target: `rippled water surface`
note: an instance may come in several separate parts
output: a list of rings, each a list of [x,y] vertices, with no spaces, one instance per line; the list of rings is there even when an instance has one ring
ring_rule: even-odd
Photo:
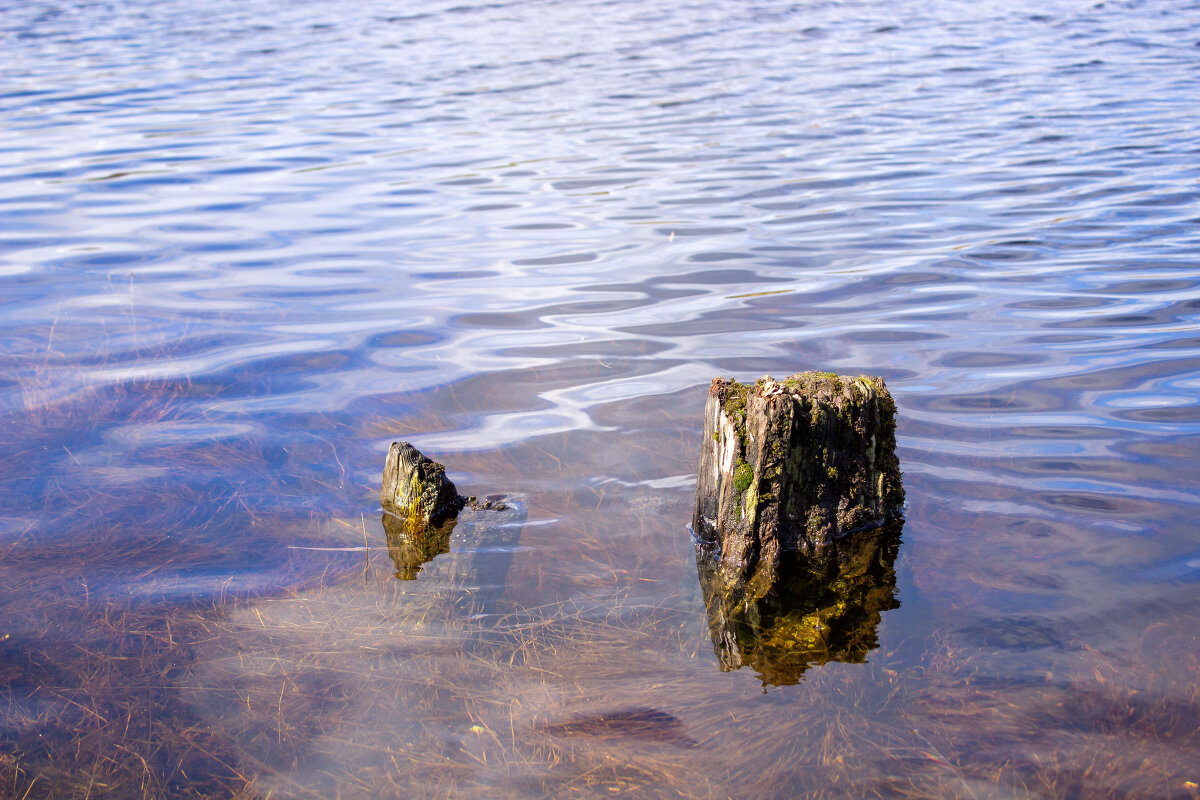
[[[1195,2],[696,2],[565,0],[518,2],[2,2],[0,9],[0,795],[16,797],[783,797],[1196,798],[1200,781],[1200,552],[1195,484],[1200,461],[1200,9]],[[715,645],[688,527],[708,380],[810,370],[883,375],[896,400],[907,503],[903,528],[871,573],[874,604],[854,645],[780,673],[760,658],[741,666]],[[384,453],[399,438],[443,461],[464,493],[509,495],[515,510],[497,535],[464,527],[419,573],[388,548],[377,500]]]

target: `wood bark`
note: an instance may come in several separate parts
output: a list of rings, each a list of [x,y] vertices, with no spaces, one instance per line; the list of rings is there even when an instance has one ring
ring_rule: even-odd
[[[722,593],[735,600],[748,602],[767,597],[784,576],[785,563],[794,563],[808,571],[822,572],[835,540],[851,532],[871,528],[900,517],[904,496],[895,444],[895,405],[881,377],[844,378],[830,373],[805,372],[778,381],[766,376],[750,386],[721,378],[713,379],[706,407],[693,520],[693,533],[712,552]]]
[[[445,474],[444,466],[427,458],[408,442],[392,442],[384,466],[380,498],[383,508],[406,522],[413,532],[441,527],[461,510],[467,500],[459,495],[455,486]]]

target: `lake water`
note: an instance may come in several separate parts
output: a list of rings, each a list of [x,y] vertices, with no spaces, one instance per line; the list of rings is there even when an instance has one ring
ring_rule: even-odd
[[[1200,776],[1200,163],[1200,3],[1165,0],[1102,2],[533,0],[529,2],[3,2],[0,21],[0,795],[19,797],[1197,798]],[[809,369],[884,376],[896,401],[907,519],[870,574],[871,603],[851,646],[797,658],[764,645],[743,662],[715,645],[688,527],[709,379],[782,376]],[[465,528],[424,566],[392,561],[378,507],[379,482],[388,443],[405,438],[442,463],[464,493],[509,495],[516,513],[499,535]]]

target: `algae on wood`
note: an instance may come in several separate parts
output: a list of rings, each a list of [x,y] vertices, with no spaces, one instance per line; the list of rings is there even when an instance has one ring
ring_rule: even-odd
[[[400,517],[385,510],[382,515],[382,522],[387,542],[389,554],[396,568],[395,577],[405,580],[415,579],[423,566],[438,556],[450,552],[451,535],[458,520],[454,516],[437,527],[422,527],[414,525],[407,517]]]
[[[463,507],[467,499],[460,496],[453,483],[446,477],[444,466],[427,458],[408,442],[392,442],[385,463],[380,498],[383,508],[404,520],[414,531],[440,527]]]
[[[815,566],[827,560],[834,542],[849,532],[871,528],[900,517],[904,497],[895,447],[895,405],[881,378],[864,376],[846,378],[830,373],[804,372],[779,381],[766,376],[750,386],[717,377],[712,383],[706,407],[693,522],[695,537],[715,550],[715,578],[721,582],[722,593],[737,601],[751,602],[767,597],[785,576],[780,572],[784,560],[794,556]]]

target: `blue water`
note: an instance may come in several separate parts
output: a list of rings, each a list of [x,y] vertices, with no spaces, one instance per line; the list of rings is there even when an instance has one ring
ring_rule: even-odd
[[[1200,4],[1175,2],[698,2],[552,0],[485,3],[130,3],[0,2],[0,587],[0,787],[13,797],[298,796],[1194,797],[1200,777],[1200,538],[1196,533],[1200,403]],[[899,406],[899,445],[908,502],[891,609],[866,662],[814,664],[797,684],[777,685],[752,669],[718,669],[687,531],[706,388],[712,376],[784,376],[807,368],[883,375]],[[529,504],[521,541],[496,560],[452,552],[412,581],[395,580],[376,503],[383,457],[391,440],[406,438],[445,464],[465,493],[520,493]],[[432,603],[500,563],[502,616],[426,618]]]

